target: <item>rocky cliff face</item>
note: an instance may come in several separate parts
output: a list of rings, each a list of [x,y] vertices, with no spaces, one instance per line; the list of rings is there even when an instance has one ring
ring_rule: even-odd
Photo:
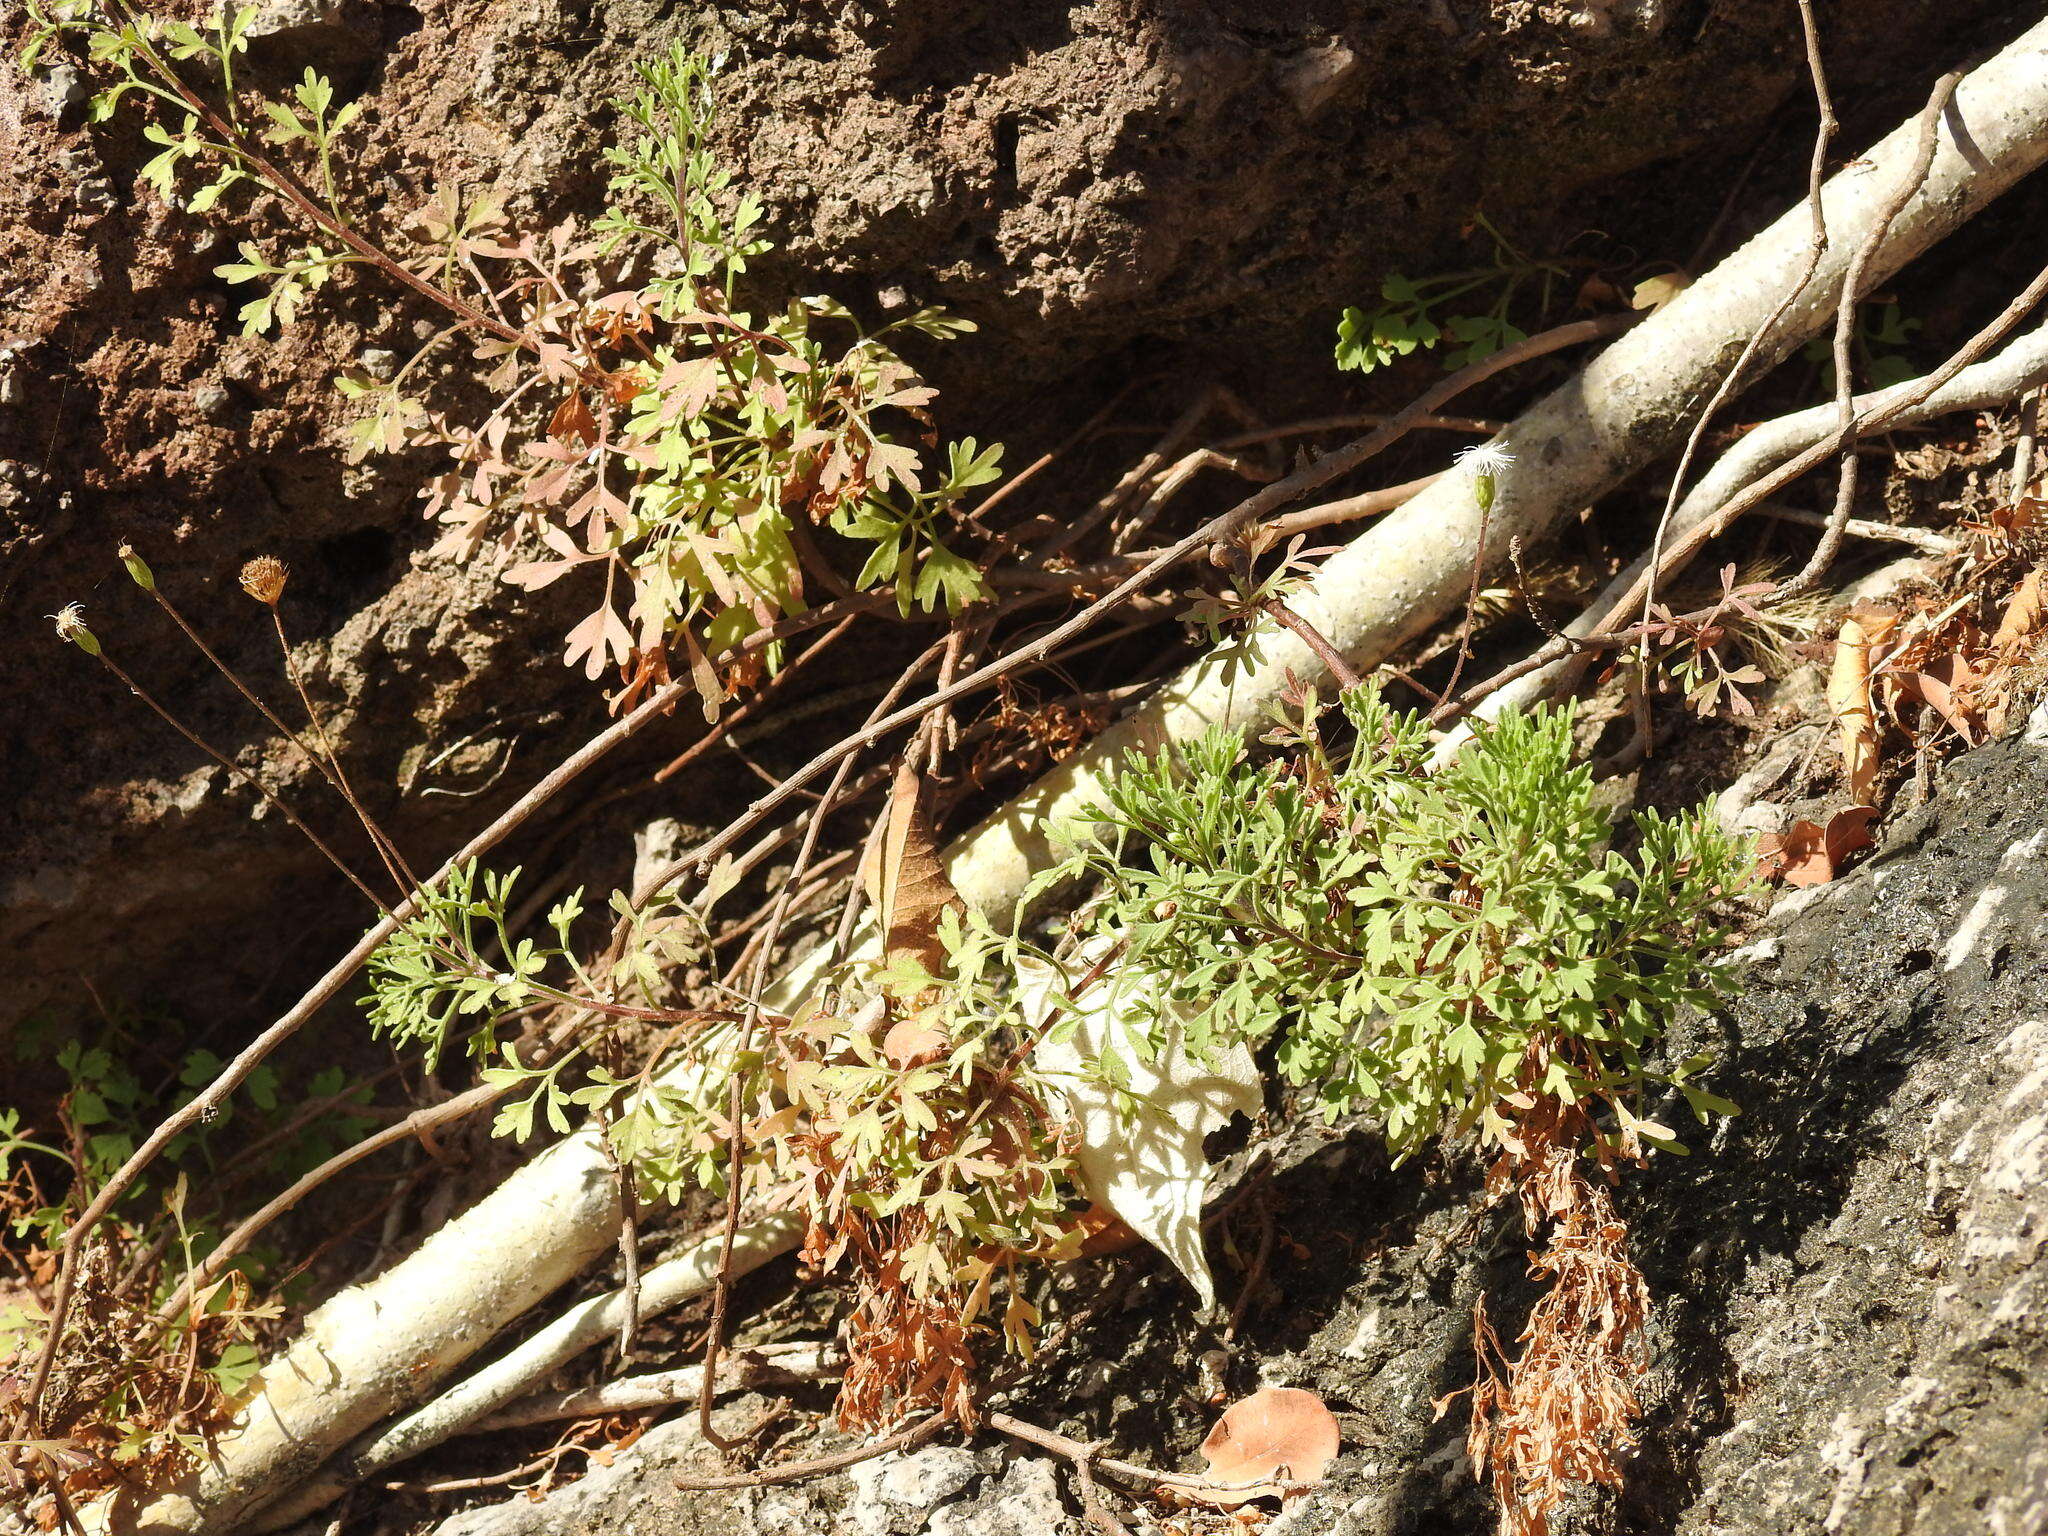
[[[673,39],[729,53],[723,147],[776,215],[776,286],[831,289],[868,315],[942,302],[985,328],[933,362],[955,431],[1007,438],[1021,459],[1137,372],[1210,370],[1321,390],[1332,316],[1394,268],[1443,266],[1474,207],[1540,242],[1569,240],[1607,197],[1665,210],[1672,254],[1690,249],[1778,105],[1803,88],[1791,9],[1780,0],[1367,0],[706,6],[549,0],[269,0],[253,68],[283,77],[315,61],[372,104],[353,188],[393,223],[444,179],[499,185],[522,216],[548,220],[596,206],[604,99],[629,84],[633,59]],[[0,1031],[26,1010],[80,1002],[78,976],[237,1037],[327,964],[361,913],[274,816],[48,635],[41,615],[82,598],[99,633],[207,734],[292,794],[308,777],[119,576],[112,547],[133,538],[231,662],[282,697],[282,669],[232,585],[242,559],[272,552],[296,568],[285,616],[358,786],[411,852],[449,848],[604,717],[585,683],[553,659],[571,598],[519,595],[482,573],[429,562],[411,499],[420,464],[345,469],[328,381],[337,366],[404,355],[423,315],[368,284],[338,283],[320,317],[277,344],[236,338],[238,294],[210,274],[233,245],[139,189],[140,135],[85,126],[77,76],[34,87],[0,76],[0,563]],[[1625,1491],[1569,1512],[1564,1531],[1728,1536],[2031,1533],[2048,1526],[2048,812],[2048,717],[1963,761],[1865,869],[1776,919],[1752,949],[1748,995],[1695,1032],[1746,1114],[1631,1183],[1624,1197],[1660,1307],[1646,1438]],[[1165,1467],[1199,1443],[1219,1400],[1265,1382],[1313,1387],[1343,1413],[1347,1451],[1331,1484],[1267,1528],[1277,1536],[1466,1533],[1490,1520],[1461,1455],[1461,1408],[1437,1420],[1430,1402],[1468,1381],[1470,1308],[1482,1289],[1507,1313],[1526,1302],[1520,1229],[1451,1168],[1390,1170],[1365,1134],[1304,1140],[1273,1184],[1274,1255],[1234,1344],[1193,1316],[1180,1284],[1143,1259],[1076,1269],[1059,1284],[1098,1310],[1015,1410]],[[633,1454],[546,1500],[463,1517],[450,1533],[664,1530],[979,1536],[1080,1529],[1065,1468],[991,1448],[935,1448],[838,1481],[736,1497],[674,1494],[667,1481],[686,1436],[661,1428]],[[1867,0],[1828,16],[1840,94],[1904,110],[1881,95],[2034,12],[2009,0]],[[590,802],[645,780],[644,756],[535,831],[560,849]],[[703,778],[636,812],[710,818],[731,797]],[[696,727],[681,720],[646,753],[678,751]]]
[[[1628,1183],[1624,1203],[1657,1303],[1645,1439],[1620,1496],[1588,1498],[1556,1527],[1582,1536],[2030,1536],[2048,1527],[2048,987],[2048,706],[2026,731],[1955,763],[1928,806],[1898,822],[1875,857],[1846,879],[1780,904],[1745,949],[1747,990],[1723,1017],[1695,1022],[1678,1046],[1718,1051],[1713,1086],[1740,1101],[1743,1113]],[[1344,1453],[1328,1484],[1263,1528],[1272,1536],[1420,1536],[1488,1529],[1492,1518],[1463,1458],[1461,1406],[1436,1419],[1431,1400],[1468,1382],[1472,1301],[1484,1289],[1500,1315],[1524,1303],[1519,1221],[1479,1209],[1468,1182],[1441,1170],[1388,1170],[1363,1131],[1306,1152],[1275,1184],[1275,1256],[1239,1340],[1228,1347],[1169,1276],[1103,1268],[1068,1278],[1069,1303],[1114,1294],[1012,1410],[1157,1467],[1176,1469],[1207,1430],[1210,1394],[1292,1384],[1322,1393],[1344,1425]],[[681,1422],[651,1431],[638,1452],[537,1504],[517,1503],[456,1518],[442,1536],[647,1529],[802,1534],[832,1528],[870,1536],[1001,1536],[1081,1531],[1064,1467],[1027,1454],[939,1447],[869,1464],[848,1481],[733,1495],[676,1494],[667,1483],[694,1439]]]
[[[1680,256],[1703,231],[1779,103],[1803,87],[1792,12],[1778,0],[1685,4],[1651,0],[1328,0],[1285,6],[1206,0],[816,6],[262,0],[246,76],[279,80],[315,63],[368,105],[363,141],[341,174],[372,228],[395,228],[441,182],[497,186],[517,216],[544,224],[597,206],[608,99],[631,83],[633,62],[674,40],[727,55],[723,151],[770,208],[784,253],[767,286],[834,290],[866,315],[937,301],[980,321],[983,334],[935,359],[951,429],[1006,439],[1019,459],[1134,373],[1211,368],[1322,393],[1332,317],[1394,269],[1457,264],[1459,227],[1477,207],[1546,249],[1587,229],[1603,199],[1683,212],[1656,238]],[[334,283],[314,318],[278,343],[237,337],[240,294],[212,273],[244,235],[288,233],[275,207],[213,225],[166,206],[136,178],[149,146],[133,124],[87,127],[84,73],[67,65],[45,84],[0,78],[0,566],[0,783],[0,940],[15,961],[0,1021],[77,990],[81,965],[104,991],[226,1021],[263,1014],[319,969],[352,902],[276,819],[99,674],[51,646],[41,615],[83,599],[100,634],[205,734],[279,786],[310,791],[309,776],[117,575],[112,547],[133,538],[235,666],[285,694],[279,660],[231,585],[242,560],[269,552],[296,569],[286,611],[307,673],[371,805],[415,852],[444,849],[603,718],[585,683],[549,663],[573,595],[522,596],[475,573],[422,562],[414,461],[351,471],[340,460],[332,373],[405,357],[425,316],[370,280]],[[1843,97],[1882,102],[1882,87],[2016,14],[2010,0],[1873,0],[1830,18],[1830,61]],[[1679,198],[1647,167],[1693,165],[1712,190]],[[689,814],[718,791],[702,783],[648,813]],[[347,835],[331,805],[314,822]]]

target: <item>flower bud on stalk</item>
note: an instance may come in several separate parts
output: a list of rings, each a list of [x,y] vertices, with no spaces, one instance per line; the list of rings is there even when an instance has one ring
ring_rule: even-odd
[[[123,541],[118,550],[118,556],[133,581],[145,592],[155,593],[156,588],[153,571],[131,545]]]

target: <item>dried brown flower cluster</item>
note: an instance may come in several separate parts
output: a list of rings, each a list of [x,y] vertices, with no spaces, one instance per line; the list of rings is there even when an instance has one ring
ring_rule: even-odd
[[[247,562],[242,568],[239,579],[243,590],[260,603],[274,607],[281,598],[289,576],[288,568],[280,561],[270,556],[259,556]]]

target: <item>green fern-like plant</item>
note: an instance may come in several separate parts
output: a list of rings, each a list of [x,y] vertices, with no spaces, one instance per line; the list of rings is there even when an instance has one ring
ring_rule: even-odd
[[[1132,754],[1108,784],[1094,839],[1061,873],[1101,881],[1095,924],[1125,940],[1130,963],[1161,979],[1198,1054],[1226,1041],[1273,1047],[1280,1072],[1311,1091],[1326,1112],[1377,1111],[1392,1149],[1405,1156],[1439,1133],[1476,1130],[1483,1143],[1506,1145],[1518,1110],[1535,1093],[1609,1108],[1622,1144],[1682,1148],[1640,1108],[1645,1091],[1665,1082],[1681,1090],[1701,1116],[1734,1107],[1688,1081],[1703,1061],[1653,1069],[1653,1045],[1679,1011],[1712,1005],[1729,986],[1716,910],[1742,878],[1740,854],[1705,813],[1636,816],[1634,851],[1615,850],[1587,768],[1573,765],[1568,711],[1503,716],[1445,771],[1429,774],[1426,723],[1386,706],[1369,686],[1341,700],[1356,742],[1340,760],[1325,748],[1312,714],[1287,757],[1256,762],[1238,736],[1216,730],[1159,759]]]

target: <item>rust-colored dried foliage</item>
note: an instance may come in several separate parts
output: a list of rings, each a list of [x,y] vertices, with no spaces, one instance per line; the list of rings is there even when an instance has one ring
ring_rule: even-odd
[[[1013,1348],[1028,1355],[1039,1314],[1017,1289],[1017,1267],[1026,1258],[1071,1256],[1083,1237],[1067,1208],[1068,1135],[1041,1098],[1016,1079],[1002,1040],[974,1038],[953,1042],[943,1059],[892,1062],[859,1021],[820,1015],[781,1031],[772,1049],[771,1075],[789,1102],[751,1128],[750,1139],[774,1143],[773,1164],[808,1217],[802,1259],[811,1274],[845,1279],[854,1297],[842,1331],[849,1359],[837,1409],[843,1425],[876,1430],[908,1410],[937,1407],[971,1423],[980,1338],[993,1330],[998,1290],[1007,1291],[998,1326]]]
[[[1530,1254],[1530,1276],[1547,1286],[1517,1339],[1522,1353],[1510,1360],[1486,1313],[1484,1297],[1475,1307],[1474,1329],[1480,1376],[1474,1387],[1467,1445],[1475,1470],[1492,1481],[1505,1536],[1547,1536],[1551,1516],[1574,1484],[1619,1487],[1626,1457],[1638,1443],[1635,1422],[1641,1408],[1635,1385],[1648,1364],[1644,1332],[1649,1312],[1648,1286],[1629,1254],[1628,1235],[1604,1181],[1588,1177],[1582,1149],[1591,1139],[1604,1161],[1634,1156],[1632,1137],[1606,1140],[1581,1108],[1538,1094],[1516,1122],[1522,1150],[1504,1152],[1489,1171],[1489,1190],[1498,1195],[1512,1188],[1520,1197],[1530,1237],[1547,1232],[1546,1246]]]
[[[58,1484],[74,1500],[120,1484],[159,1488],[195,1469],[207,1451],[210,1436],[228,1423],[228,1402],[217,1376],[203,1366],[217,1358],[223,1338],[240,1337],[241,1325],[264,1309],[250,1308],[243,1278],[233,1273],[208,1289],[200,1304],[206,1317],[199,1327],[159,1338],[148,1301],[155,1260],[97,1238],[82,1248],[70,1312],[43,1399],[38,1439],[14,1444],[0,1461],[0,1487],[25,1497]],[[40,1349],[41,1330],[15,1333],[11,1357],[0,1357],[0,1415],[11,1415],[19,1408],[28,1369]],[[29,1279],[45,1295],[55,1277],[56,1253],[40,1249],[28,1253]]]
[[[1922,596],[1892,607],[1865,606],[1846,618],[1838,635],[1828,695],[1841,743],[1846,791],[1856,805],[1876,804],[1886,743],[1902,739],[1918,753],[1954,745],[1966,748],[2003,733],[2016,710],[2026,708],[2048,677],[2048,522],[2041,500],[2026,498],[1965,527],[1971,538],[1941,597]]]
[[[849,1429],[877,1429],[910,1410],[935,1407],[971,1423],[981,1337],[992,1333],[1001,1290],[1000,1332],[1011,1348],[1027,1355],[1040,1317],[1016,1285],[1021,1260],[1073,1256],[1093,1230],[1070,1212],[1071,1137],[1029,1069],[1030,1038],[980,988],[979,976],[954,974],[956,951],[943,936],[960,900],[944,873],[922,805],[924,785],[914,767],[903,768],[861,874],[885,934],[885,958],[869,979],[880,1008],[801,1016],[777,1032],[770,1047],[769,1092],[748,1140],[770,1148],[775,1175],[809,1217],[802,1257],[812,1273],[845,1277],[854,1297],[843,1331],[849,1359],[838,1414]]]
[[[1009,678],[999,679],[994,710],[974,728],[981,739],[967,770],[970,781],[979,787],[996,774],[1026,772],[1067,760],[1106,725],[1113,711],[1104,703],[1087,699],[1034,701],[1026,696],[1029,691]]]

